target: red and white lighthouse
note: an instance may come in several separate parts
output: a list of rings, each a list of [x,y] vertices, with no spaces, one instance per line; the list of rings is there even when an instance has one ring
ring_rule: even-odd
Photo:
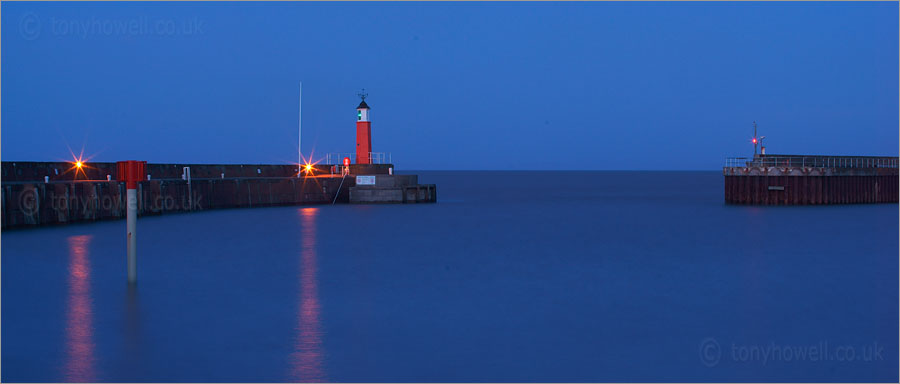
[[[356,138],[357,136],[356,149],[356,160],[357,164],[370,164],[371,160],[370,155],[372,151],[371,123],[369,113],[370,108],[365,101],[367,95],[364,91],[358,95],[362,99],[357,108]]]

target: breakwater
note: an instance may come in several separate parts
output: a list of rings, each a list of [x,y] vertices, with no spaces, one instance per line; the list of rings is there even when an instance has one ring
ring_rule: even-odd
[[[727,158],[723,172],[725,179],[725,202],[731,204],[780,205],[856,204],[861,203],[898,203],[898,157],[789,155],[757,155],[753,159]]]
[[[147,179],[138,183],[138,216],[214,209],[343,203],[415,203],[436,201],[436,187],[432,185],[419,185],[417,175],[394,175],[392,164],[349,165],[345,176],[341,166],[315,165],[308,173],[294,165],[248,164],[240,165],[181,164],[146,164]],[[126,190],[124,183],[117,181],[117,163],[90,163],[78,168],[67,162],[3,162],[0,183],[2,202],[2,229],[125,218]],[[373,181],[372,185],[357,185],[355,177],[363,175]]]

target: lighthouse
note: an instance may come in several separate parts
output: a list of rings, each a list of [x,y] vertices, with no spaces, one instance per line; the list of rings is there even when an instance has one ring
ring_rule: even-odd
[[[357,164],[371,164],[370,155],[372,151],[371,132],[371,123],[369,113],[370,108],[365,101],[367,95],[364,90],[357,95],[362,99],[357,108],[356,139],[357,137],[356,148],[356,154]]]

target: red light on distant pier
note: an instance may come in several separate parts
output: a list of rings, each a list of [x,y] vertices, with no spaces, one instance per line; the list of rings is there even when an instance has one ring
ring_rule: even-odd
[[[752,141],[752,143],[756,144],[757,143],[757,139],[755,138],[753,138]]]
[[[343,160],[343,164],[345,167],[350,165],[350,158],[348,157],[344,157]]]

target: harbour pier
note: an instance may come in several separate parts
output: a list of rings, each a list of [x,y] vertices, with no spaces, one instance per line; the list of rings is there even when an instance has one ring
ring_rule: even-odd
[[[739,157],[727,158],[723,169],[725,202],[729,204],[772,205],[803,205],[881,203],[898,203],[898,157],[868,156],[779,155],[775,154],[756,154],[753,158]]]
[[[353,153],[329,153],[323,165],[305,160],[299,151],[298,164],[148,164],[142,161],[84,163],[80,158],[69,162],[2,162],[0,184],[2,199],[2,229],[39,226],[129,217],[129,223],[137,216],[216,209],[321,204],[425,203],[437,201],[436,185],[418,183],[418,175],[396,175],[390,153],[372,152],[372,125],[369,106],[365,100],[367,96],[364,89],[359,95],[361,100],[356,109],[356,145]],[[127,214],[129,202],[137,199],[136,213]],[[298,149],[301,135],[298,126]]]
[[[150,164],[145,164],[146,177],[137,184],[137,215],[141,216],[231,208],[244,208],[301,205],[391,203],[428,203],[437,201],[436,185],[418,183],[418,175],[396,175],[393,164],[312,164],[306,166],[295,164]],[[69,162],[3,162],[0,186],[2,201],[2,229],[40,226],[125,218],[127,194],[126,182],[119,176],[116,162],[91,163],[78,166]]]

